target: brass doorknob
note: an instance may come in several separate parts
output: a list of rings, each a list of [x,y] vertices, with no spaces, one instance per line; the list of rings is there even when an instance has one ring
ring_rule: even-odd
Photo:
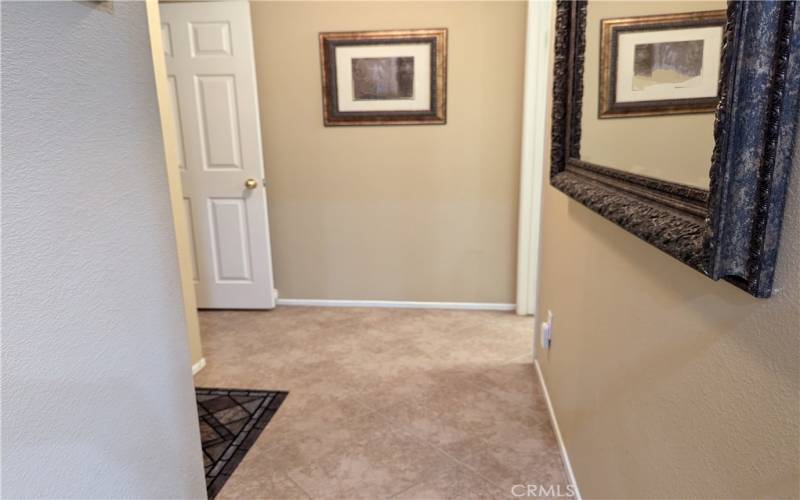
[[[258,187],[258,182],[254,179],[250,178],[252,179],[248,179],[244,182],[244,186],[248,189],[254,189]]]

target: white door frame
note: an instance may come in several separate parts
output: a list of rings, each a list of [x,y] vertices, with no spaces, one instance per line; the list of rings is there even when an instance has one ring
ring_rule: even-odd
[[[535,315],[538,295],[539,246],[544,168],[546,154],[547,100],[550,83],[551,55],[550,45],[554,11],[552,0],[528,0],[526,47],[520,184],[517,272],[517,315]]]
[[[146,5],[155,83],[160,115],[165,154],[166,177],[169,189],[170,201],[176,242],[186,326],[193,374],[197,373],[205,364],[202,351],[199,322],[193,278],[191,247],[184,209],[183,194],[177,155],[178,150],[169,92],[169,86],[164,55],[163,43],[161,39],[161,24],[158,0],[147,0]]]

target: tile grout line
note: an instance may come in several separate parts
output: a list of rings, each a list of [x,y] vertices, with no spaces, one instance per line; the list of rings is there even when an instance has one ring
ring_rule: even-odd
[[[365,403],[362,399],[362,390],[357,391],[358,397],[352,399],[371,412],[380,412],[385,408],[374,408]],[[504,359],[502,362],[505,363],[509,363],[523,358],[530,355],[530,352],[524,352],[526,353],[514,355],[513,357]],[[469,380],[466,380],[466,382],[476,388],[487,391],[491,388],[489,388]],[[534,366],[533,362],[529,365]]]
[[[486,483],[495,487],[504,492],[504,487],[485,476],[468,464],[457,458],[433,443],[427,442],[422,436],[418,436],[412,429],[406,433],[424,445],[426,445],[438,451],[457,464],[471,472]],[[464,380],[465,383],[476,389],[489,392],[489,388],[470,380]],[[511,362],[515,360],[524,358],[531,353],[526,353],[509,358],[507,362]],[[384,408],[380,408],[374,411],[387,419],[392,418],[383,412]],[[394,498],[417,485],[412,485],[402,491],[397,493],[388,498]],[[429,481],[436,476],[432,475],[416,484],[423,484]],[[552,453],[561,456],[560,452],[556,451]],[[536,369],[535,363],[529,363]]]
[[[437,451],[456,464],[468,470],[489,485],[502,489],[502,488],[481,474],[435,444],[429,442],[418,436],[411,431],[406,434],[424,446],[427,446]],[[387,498],[393,498],[401,494],[418,485],[427,483],[437,475],[432,472],[430,476],[425,477],[425,479]],[[436,473],[442,473],[445,471],[437,470]]]
[[[500,490],[504,490],[504,488],[479,472],[469,465],[461,460],[455,457],[435,444],[425,441],[420,437],[412,433],[412,437],[416,440],[438,451],[457,464],[471,472],[476,476],[489,485],[496,487]],[[429,481],[427,479],[423,483]]]
[[[501,485],[493,480],[482,474],[469,464],[452,455],[435,444],[425,441],[419,436],[410,433],[411,437],[425,445],[427,445],[443,454],[457,464],[468,470],[486,483],[504,491],[505,487]],[[561,455],[559,451],[547,452],[561,458]],[[423,484],[431,478],[427,478],[426,480],[419,483],[419,484]],[[466,456],[466,458],[472,457],[472,454]],[[397,496],[403,492],[400,492],[392,497]],[[403,491],[404,492],[411,488],[411,487]]]
[[[442,454],[456,464],[466,469],[486,483],[495,487],[502,491],[504,488],[477,471],[466,463],[455,457],[435,444],[427,441],[423,436],[418,436],[412,428],[404,433],[419,442],[424,446],[428,446]],[[473,387],[482,391],[487,391],[489,390],[471,381],[467,380],[465,382]],[[383,414],[383,409],[378,409],[374,412],[380,414],[381,417],[385,418],[391,422],[391,416]],[[418,482],[417,485],[424,484],[436,476],[432,473],[430,477],[426,477],[423,481]],[[412,485],[388,498],[393,498],[412,488],[416,485]],[[390,429],[390,432],[397,433],[394,429]]]
[[[503,362],[509,363],[523,358],[531,355],[531,353],[529,352],[525,352],[525,353],[518,355],[515,356]]]
[[[308,500],[312,500],[315,498],[307,491],[289,475],[288,471],[282,471],[281,474],[282,475],[286,478],[293,484],[306,496]]]
[[[411,429],[403,431],[396,430],[390,415],[383,412],[388,406],[383,408],[372,409],[364,415],[376,414],[386,422],[389,426],[388,432],[396,435],[402,437],[406,436],[411,438],[422,446],[426,446],[438,452],[446,458],[458,465],[464,467],[471,472],[475,474],[483,481],[500,489],[502,488],[459,460],[436,445],[425,440]],[[402,490],[387,497],[387,499],[394,498],[409,490],[414,487],[428,482],[445,471],[436,469],[429,474],[431,475],[424,475],[422,479]],[[359,392],[359,397],[353,399],[369,410],[369,406],[362,402]],[[470,384],[481,390],[486,390],[478,386]]]

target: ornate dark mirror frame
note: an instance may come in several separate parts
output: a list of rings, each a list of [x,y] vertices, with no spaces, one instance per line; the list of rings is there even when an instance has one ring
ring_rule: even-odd
[[[787,183],[792,160],[800,89],[800,5],[793,1],[732,1],[728,4],[719,88],[720,97],[713,134],[715,139],[708,190],[629,173],[580,160],[581,117],[587,1],[558,0],[557,5],[552,122],[551,184],[587,207],[665,252],[715,280],[724,279],[760,298],[771,295]]]

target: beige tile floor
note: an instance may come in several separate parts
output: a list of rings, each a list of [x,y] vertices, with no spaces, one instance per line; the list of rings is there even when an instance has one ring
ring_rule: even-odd
[[[273,311],[203,311],[200,316],[206,368],[194,378],[198,386],[288,390],[290,395],[220,493],[218,498],[453,499],[513,498],[511,489],[514,484],[554,485],[566,490],[565,474],[530,354],[532,319],[499,312],[281,307]]]

